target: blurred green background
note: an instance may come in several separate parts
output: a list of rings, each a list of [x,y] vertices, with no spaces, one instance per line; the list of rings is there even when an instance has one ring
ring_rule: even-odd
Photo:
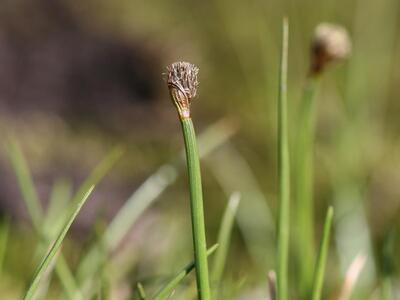
[[[215,243],[222,214],[230,194],[238,190],[242,197],[224,277],[222,299],[267,299],[266,273],[275,267],[276,165],[276,109],[278,86],[278,71],[282,16],[288,16],[290,25],[289,77],[288,89],[290,133],[295,138],[298,108],[309,65],[309,49],[314,27],[321,22],[339,23],[348,29],[353,42],[353,53],[348,61],[330,67],[324,72],[317,96],[317,128],[315,156],[315,199],[316,239],[318,242],[327,205],[332,204],[336,211],[323,299],[333,299],[340,289],[348,266],[358,253],[366,254],[368,258],[353,299],[381,299],[382,283],[389,277],[393,288],[392,300],[400,297],[399,273],[400,151],[400,87],[400,2],[396,0],[346,0],[239,1],[235,0],[195,1],[172,0],[138,1],[83,0],[74,2],[59,0],[3,0],[0,5],[0,133],[3,138],[12,133],[20,143],[44,208],[47,204],[55,184],[64,186],[66,195],[75,189],[114,145],[123,145],[125,155],[96,188],[94,196],[83,209],[63,249],[72,270],[76,270],[82,256],[98,237],[129,196],[162,165],[174,161],[180,156],[182,145],[179,124],[162,75],[167,64],[180,60],[192,62],[200,68],[198,98],[193,101],[192,114],[198,134],[208,130],[203,146],[216,141],[221,144],[204,157],[202,166],[208,242]],[[107,281],[112,299],[135,299],[135,285],[140,280],[149,291],[155,290],[162,281],[190,261],[192,253],[186,174],[172,170],[171,183],[139,218],[123,242],[111,255]],[[0,204],[3,233],[7,224],[11,224],[0,274],[0,299],[19,299],[37,263],[33,254],[37,243],[13,171],[2,147],[0,154]],[[297,299],[296,280],[296,243],[291,244],[291,299]],[[47,299],[60,299],[60,285],[55,276],[51,282]],[[192,299],[185,284],[177,292],[174,299]],[[296,227],[293,219],[291,238],[296,241]]]

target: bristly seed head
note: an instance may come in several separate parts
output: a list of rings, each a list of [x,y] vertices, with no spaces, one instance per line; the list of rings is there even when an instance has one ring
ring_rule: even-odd
[[[333,24],[325,23],[321,23],[316,27],[312,44],[311,53],[311,75],[317,75],[322,71],[326,64],[331,62],[343,60],[349,56],[351,52],[351,41],[348,34],[346,29],[341,26]]]
[[[190,106],[191,100],[195,97],[197,92],[198,82],[197,77],[199,69],[194,65],[190,63],[186,62],[176,62],[167,67],[167,71],[166,78],[171,97],[177,109],[179,114],[182,119],[190,117]]]

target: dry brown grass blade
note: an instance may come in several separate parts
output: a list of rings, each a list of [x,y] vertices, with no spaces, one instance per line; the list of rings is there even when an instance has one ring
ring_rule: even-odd
[[[271,270],[268,274],[268,286],[269,290],[270,300],[275,300],[277,299],[276,294],[276,275],[275,271]]]
[[[330,299],[345,300],[349,300],[352,293],[355,285],[367,260],[367,256],[364,254],[358,254],[352,262],[348,269],[346,273],[345,279],[338,297],[333,297]]]

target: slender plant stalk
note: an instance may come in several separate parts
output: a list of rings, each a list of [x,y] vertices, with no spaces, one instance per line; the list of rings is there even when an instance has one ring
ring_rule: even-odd
[[[70,227],[86,201],[90,195],[93,190],[94,186],[91,186],[86,192],[76,205],[72,209],[68,218],[64,226],[47,254],[42,261],[35,274],[29,286],[23,299],[25,300],[29,300],[33,298],[37,289],[38,289],[40,281],[50,264],[52,262],[61,246],[64,239]]]
[[[186,150],[189,181],[191,213],[192,223],[193,241],[196,266],[196,278],[198,289],[198,296],[200,300],[207,300],[211,299],[209,283],[208,267],[206,249],[206,242],[204,218],[201,178],[199,159],[197,149],[195,133],[192,121],[190,118],[184,118],[181,121]]]
[[[278,192],[279,210],[278,215],[277,238],[277,294],[279,300],[288,300],[288,263],[290,214],[290,173],[289,154],[288,139],[287,116],[287,78],[288,56],[288,43],[289,33],[288,22],[285,17],[283,24],[282,49],[280,68],[279,99],[278,97],[278,177],[279,183]]]
[[[199,69],[192,64],[185,62],[177,62],[167,67],[167,82],[171,99],[177,110],[181,122],[185,146],[186,158],[189,182],[191,215],[192,221],[192,231],[196,272],[196,278],[198,297],[199,300],[207,300],[211,299],[208,268],[207,255],[204,215],[202,189],[199,157],[194,127],[190,115],[190,108],[191,100],[196,96],[198,84],[197,76]]]
[[[323,285],[324,276],[326,264],[327,255],[329,246],[329,241],[330,235],[333,216],[333,207],[329,207],[326,217],[324,225],[322,238],[321,240],[319,252],[314,272],[314,280],[313,285],[312,300],[321,300],[321,293]]]
[[[213,263],[213,267],[211,275],[211,281],[213,285],[219,286],[225,266],[229,248],[230,239],[232,231],[237,210],[238,210],[241,195],[236,191],[230,198],[227,206],[224,213],[221,224],[218,236],[218,240],[219,248],[214,258]],[[216,287],[213,299],[219,299],[216,297],[218,289]]]
[[[178,285],[195,267],[195,261],[194,261],[189,264],[181,271],[168,282],[153,298],[153,300],[163,300],[167,299]],[[215,244],[207,250],[207,256],[211,255],[212,254],[217,250],[219,244]]]
[[[295,183],[296,201],[297,237],[298,245],[297,243],[300,284],[300,290],[302,295],[309,293],[312,280],[312,270],[310,267],[313,263],[313,257],[315,257],[314,240],[314,224],[313,181],[313,153],[315,124],[315,105],[314,101],[318,79],[314,77],[308,77],[304,91],[300,109],[300,119],[298,123],[298,132],[296,144],[296,162]]]

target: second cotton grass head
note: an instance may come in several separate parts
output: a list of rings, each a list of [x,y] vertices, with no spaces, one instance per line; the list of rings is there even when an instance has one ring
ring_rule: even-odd
[[[340,25],[328,23],[321,23],[316,27],[311,47],[311,75],[318,75],[324,68],[327,64],[332,62],[341,61],[349,57],[351,53],[351,42],[347,30]]]

